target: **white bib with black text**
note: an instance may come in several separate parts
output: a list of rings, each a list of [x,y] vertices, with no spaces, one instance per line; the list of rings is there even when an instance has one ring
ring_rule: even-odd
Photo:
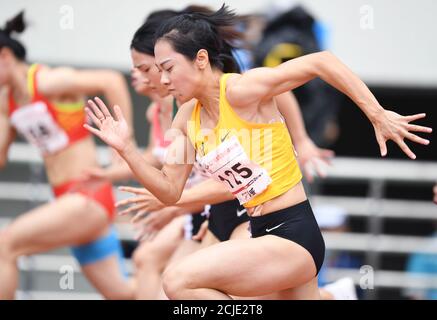
[[[249,159],[238,139],[234,135],[231,138],[221,143],[218,147],[199,159],[199,163],[212,178],[225,184],[227,187],[239,201],[241,205],[245,203],[264,191],[272,181],[267,171],[261,166]]]
[[[58,125],[49,111],[47,106],[42,100],[29,105],[21,107],[14,111],[11,117],[11,122],[18,132],[24,136],[29,142],[39,148],[40,151],[44,154],[48,154],[56,152],[64,148],[68,145],[69,139],[64,130]]]

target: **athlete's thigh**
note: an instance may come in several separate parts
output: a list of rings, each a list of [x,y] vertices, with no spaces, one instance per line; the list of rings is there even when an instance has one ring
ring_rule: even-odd
[[[185,257],[200,249],[200,243],[196,241],[184,239],[185,240],[182,240],[170,259],[168,266],[170,266],[174,263],[176,263]]]
[[[14,250],[20,254],[30,254],[34,252],[49,250],[58,246],[77,245],[92,241],[104,232],[108,224],[108,220],[107,215],[104,209],[94,201],[89,199],[82,195],[78,194],[72,194],[63,196],[50,203],[43,205],[28,212],[17,218],[6,230],[8,237],[11,237],[11,242]]]
[[[182,276],[188,276],[188,286],[195,288],[213,288],[231,295],[244,296],[257,296],[300,286],[315,277],[316,270],[311,255],[299,245],[291,241],[274,236],[269,235],[252,239],[242,239],[225,241],[200,250],[183,259],[179,264],[174,265],[174,272],[180,272]]]
[[[231,234],[230,238],[231,240],[236,239],[246,239],[251,238],[251,235],[248,228],[249,228],[249,222],[245,222],[243,223],[242,223],[235,228]]]
[[[215,237],[213,233],[209,230],[207,230],[200,244],[200,248],[204,248],[216,244],[220,242],[220,240]]]

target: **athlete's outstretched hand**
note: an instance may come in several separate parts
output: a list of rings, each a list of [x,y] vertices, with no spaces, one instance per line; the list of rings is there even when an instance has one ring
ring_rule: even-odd
[[[131,205],[129,208],[122,211],[118,214],[123,215],[141,210],[143,210],[146,212],[151,212],[163,209],[166,206],[161,202],[152,194],[144,188],[138,188],[126,186],[122,186],[118,188],[119,190],[132,193],[136,195],[134,197],[118,201],[114,206],[119,207],[127,205]]]
[[[303,171],[308,182],[313,182],[315,176],[318,176],[322,178],[326,178],[326,167],[331,165],[331,160],[335,155],[334,151],[328,149],[324,149],[317,147],[311,139],[307,138],[300,141],[295,140],[295,145],[298,156],[297,159]]]
[[[371,122],[374,127],[376,138],[380,148],[381,156],[386,156],[387,152],[386,141],[391,140],[398,144],[398,145],[406,155],[412,159],[416,159],[416,156],[407,145],[404,140],[407,139],[420,144],[427,145],[429,144],[429,140],[424,139],[410,132],[417,132],[430,133],[432,132],[432,128],[411,124],[409,123],[423,118],[427,115],[424,113],[407,116],[403,116],[391,111],[385,110]]]
[[[88,100],[88,107],[84,109],[90,117],[97,128],[94,128],[87,124],[83,124],[85,128],[97,136],[107,144],[120,152],[127,146],[131,138],[131,132],[119,106],[115,105],[113,109],[115,117],[114,118],[102,100],[97,97],[93,100]]]

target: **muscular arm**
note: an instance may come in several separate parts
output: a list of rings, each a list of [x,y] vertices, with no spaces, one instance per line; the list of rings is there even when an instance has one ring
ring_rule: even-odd
[[[172,129],[173,137],[168,140],[172,141],[169,147],[163,168],[159,170],[146,163],[143,156],[132,141],[127,142],[129,135],[129,129],[127,124],[119,107],[114,105],[114,116],[112,116],[105,104],[100,99],[96,98],[95,101],[89,100],[88,104],[91,109],[85,108],[88,114],[96,125],[98,129],[94,128],[87,124],[84,127],[115,149],[127,163],[137,179],[141,184],[163,203],[167,205],[172,205],[179,200],[194,163],[195,151],[187,136],[186,125],[191,113],[191,109],[178,112],[172,124]]]
[[[386,110],[382,107],[364,83],[347,67],[328,51],[311,54],[285,62],[274,68],[259,68],[253,69],[243,74],[230,77],[227,84],[226,95],[231,105],[238,108],[254,107],[263,102],[268,102],[275,96],[298,87],[315,78],[319,77],[352,99],[372,123],[382,156],[387,154],[386,140],[393,140],[411,159],[417,158],[404,141],[405,138],[417,143],[428,145],[429,141],[411,133],[413,131],[430,133],[433,129],[409,123],[425,117],[425,114],[417,114],[409,116],[402,116],[394,112]]]
[[[199,211],[199,208],[203,208],[204,205],[208,204],[212,205],[234,199],[234,196],[224,187],[222,183],[209,179],[204,181],[197,184],[191,188],[183,191],[182,195],[180,199],[174,206],[176,206],[183,209],[187,212],[192,212]]]
[[[68,94],[77,94],[90,96],[103,94],[107,100],[109,105],[119,105],[128,124],[129,128],[133,128],[132,117],[132,105],[127,85],[125,80],[121,73],[111,70],[80,70],[64,67],[50,69],[43,69],[38,74],[39,80],[39,89],[41,93],[47,96],[56,96]]]
[[[383,109],[374,96],[363,82],[346,66],[331,53],[326,51],[307,55],[285,62],[274,68],[255,68],[238,77],[227,90],[227,96],[231,104],[235,107],[249,105],[261,101],[270,99],[280,94],[291,90],[304,84],[317,77],[319,77],[331,85],[351,98],[366,115],[371,120],[375,118]]]

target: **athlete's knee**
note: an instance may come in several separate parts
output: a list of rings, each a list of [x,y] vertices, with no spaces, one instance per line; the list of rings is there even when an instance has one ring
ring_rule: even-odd
[[[130,282],[126,281],[126,285],[124,289],[122,290],[107,290],[106,292],[102,292],[102,294],[106,300],[131,300],[135,299],[135,289]]]
[[[5,228],[7,229],[0,230],[0,260],[4,260],[15,261],[17,257],[17,254],[13,244],[13,236],[9,228]]]
[[[137,270],[150,270],[152,269],[161,272],[164,270],[166,264],[165,257],[163,257],[162,250],[156,245],[150,242],[144,242],[133,254],[133,259],[135,266]]]
[[[169,299],[184,299],[186,291],[194,288],[192,273],[183,267],[179,265],[175,265],[170,267],[165,270],[162,279],[163,287],[164,291]]]

